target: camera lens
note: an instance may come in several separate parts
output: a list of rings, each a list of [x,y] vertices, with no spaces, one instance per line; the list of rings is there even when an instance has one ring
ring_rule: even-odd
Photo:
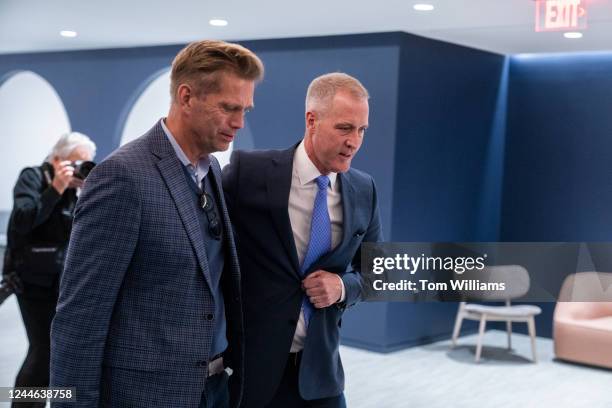
[[[92,161],[76,161],[71,163],[75,170],[74,171],[74,177],[84,180],[89,174],[96,164]]]

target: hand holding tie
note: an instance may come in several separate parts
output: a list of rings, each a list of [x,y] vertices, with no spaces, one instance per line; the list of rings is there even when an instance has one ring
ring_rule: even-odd
[[[341,278],[336,274],[328,272],[324,270],[317,270],[306,277],[302,282],[302,286],[314,307],[317,308],[324,308],[334,304],[340,299],[342,292],[342,285]]]

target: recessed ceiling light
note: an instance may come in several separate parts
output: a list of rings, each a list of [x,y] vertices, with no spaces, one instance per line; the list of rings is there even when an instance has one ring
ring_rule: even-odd
[[[565,38],[572,39],[578,39],[583,37],[583,34],[580,32],[565,32],[564,35]]]
[[[77,32],[76,31],[68,30],[63,30],[59,32],[62,37],[70,38],[73,38],[77,36]]]
[[[209,24],[213,26],[221,27],[226,26],[228,25],[228,21],[223,19],[211,19],[210,21],[209,19]]]
[[[413,7],[414,10],[419,11],[430,11],[434,10],[434,6],[430,4],[415,4]]]

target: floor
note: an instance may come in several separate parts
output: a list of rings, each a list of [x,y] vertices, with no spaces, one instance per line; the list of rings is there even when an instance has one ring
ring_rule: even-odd
[[[343,346],[341,352],[346,373],[346,397],[349,408],[467,408],[544,407],[567,408],[583,407],[594,408],[612,408],[612,371],[554,361],[551,339],[539,338],[537,342],[539,362],[535,365],[531,361],[531,351],[528,336],[513,334],[513,349],[510,353],[505,349],[506,337],[504,331],[486,331],[482,360],[478,364],[474,362],[475,335],[460,338],[458,347],[451,351],[448,340],[388,354],[381,354]],[[0,308],[0,386],[11,386],[27,349],[27,341],[15,298],[11,297]],[[8,407],[8,403],[0,403],[0,407]]]
[[[356,349],[343,348],[342,355],[347,374],[346,395],[348,406],[355,408],[401,408],[405,407],[450,408],[467,408],[544,407],[567,408],[587,407],[592,408],[612,408],[612,370],[608,370],[565,363],[554,360],[552,339],[537,338],[538,364],[531,363],[531,348],[528,335],[513,334],[513,349],[510,353],[506,348],[506,332],[494,330],[485,333],[483,353],[480,364],[474,362],[476,335],[460,337],[457,348],[451,350],[449,340],[384,355]]]

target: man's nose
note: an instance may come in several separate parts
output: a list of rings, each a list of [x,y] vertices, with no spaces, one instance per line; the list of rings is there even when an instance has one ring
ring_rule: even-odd
[[[230,116],[230,126],[234,129],[242,129],[244,126],[244,119],[245,115],[244,112],[238,112],[235,114]]]
[[[359,145],[360,139],[361,137],[358,130],[356,130],[350,134],[350,137],[346,138],[345,141],[346,146],[352,149],[356,149]]]

